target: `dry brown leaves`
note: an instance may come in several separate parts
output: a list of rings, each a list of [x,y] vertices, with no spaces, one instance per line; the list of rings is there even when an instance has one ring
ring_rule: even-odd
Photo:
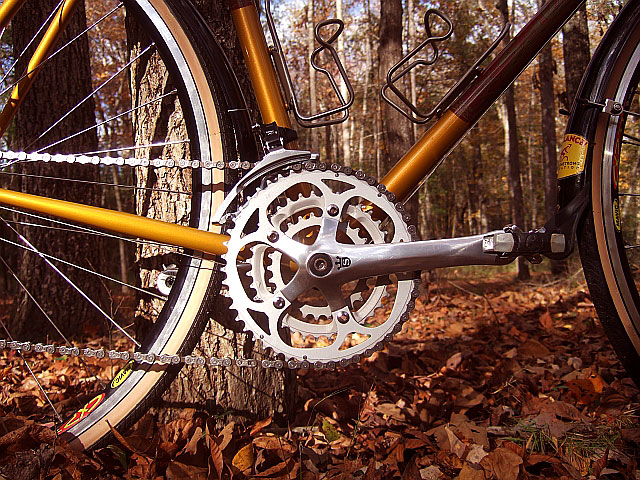
[[[83,478],[250,479],[409,479],[512,480],[519,479],[638,478],[637,459],[640,451],[639,392],[624,372],[602,332],[584,286],[557,284],[550,287],[513,284],[507,276],[480,281],[444,280],[429,284],[401,335],[383,351],[349,369],[331,372],[300,371],[297,415],[285,429],[273,423],[271,417],[250,425],[229,423],[222,429],[216,429],[214,420],[197,411],[185,411],[184,417],[160,426],[149,414],[130,432],[117,432],[114,444],[88,455],[75,453],[57,441],[49,429],[35,425],[32,412],[43,408],[41,399],[11,363],[3,357],[0,369],[4,413],[0,424],[0,478],[78,479]],[[49,388],[58,392],[57,403],[77,392],[73,382],[75,365],[57,361],[52,368]]]

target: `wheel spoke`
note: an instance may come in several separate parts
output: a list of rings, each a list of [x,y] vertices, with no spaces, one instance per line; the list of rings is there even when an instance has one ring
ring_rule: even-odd
[[[145,245],[159,247],[163,247],[170,250],[177,248],[173,245],[157,242],[149,240],[133,239],[111,233],[101,231],[78,225],[73,224],[59,220],[48,218],[35,214],[14,209],[8,207],[0,206],[0,210],[4,210],[15,214],[27,216],[40,220],[63,226],[68,228],[57,228],[58,230],[82,233],[120,240],[136,245]],[[4,221],[9,223],[42,228],[48,228],[52,229],[57,227],[48,226],[41,224],[33,224],[25,222],[11,221],[4,219]],[[176,250],[166,252],[195,260],[201,260],[200,256],[192,255]]]
[[[70,286],[77,292],[108,321],[124,334],[128,339],[138,347],[142,345],[138,342],[98,305],[79,287],[67,276],[48,259],[46,255],[42,253],[21,234],[3,219],[0,218],[6,226],[14,232],[23,243],[33,251],[56,273]]]
[[[53,403],[42,386],[20,349],[18,349],[18,352],[23,361],[23,362],[29,373],[35,381],[39,389],[44,396],[47,402],[50,406],[54,413],[59,423],[63,423],[63,420],[59,413],[56,409]],[[0,324],[5,332],[8,338],[12,341],[14,340],[6,326],[4,322],[0,318]]]
[[[117,72],[95,89],[88,95],[74,106],[43,132],[27,146],[24,150],[27,151],[39,140],[67,118],[76,110],[87,101],[109,84],[116,78],[125,71],[140,58],[152,49],[155,45],[152,43],[135,56],[117,71]],[[89,154],[98,153],[102,153],[100,152],[93,152]]]
[[[132,185],[93,181],[48,176],[13,172],[8,172],[0,170],[0,174],[28,178],[35,178],[47,180],[70,182],[91,185],[95,185],[140,191],[144,191],[176,194],[181,195],[192,195],[192,192],[157,188],[147,187],[143,187]]]
[[[153,104],[177,93],[177,90],[172,91],[146,102],[138,106],[116,115],[94,125],[86,128],[37,150],[35,153],[40,153],[57,145],[93,130],[96,130],[100,127],[110,123],[116,120],[145,107]]]
[[[81,155],[95,155],[115,152],[137,150],[142,149],[153,148],[176,145],[189,143],[189,139],[184,139],[186,140],[181,140],[161,142],[150,144],[122,147],[115,148],[96,151],[88,152],[81,153]]]
[[[0,261],[25,293],[30,298],[46,319],[59,335],[67,345],[67,346],[72,347],[74,346],[47,313],[35,297],[24,284],[2,256],[0,256]],[[79,358],[81,362],[87,370],[90,376],[95,377],[103,388],[107,388],[100,379],[82,357]]]

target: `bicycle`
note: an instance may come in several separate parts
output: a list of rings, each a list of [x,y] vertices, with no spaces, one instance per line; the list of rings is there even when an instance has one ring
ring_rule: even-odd
[[[569,118],[559,177],[559,212],[542,228],[525,233],[516,227],[471,237],[418,241],[403,206],[423,178],[433,171],[580,5],[578,0],[549,1],[484,69],[480,67],[502,39],[502,35],[432,111],[424,113],[401,96],[394,84],[420,61],[419,52],[449,38],[452,26],[444,13],[430,9],[427,19],[445,24],[445,33],[433,34],[392,69],[383,90],[399,93],[398,109],[416,121],[433,125],[381,181],[347,167],[324,164],[315,153],[292,148],[295,135],[289,119],[289,107],[302,126],[323,125],[344,118],[353,100],[353,90],[344,98],[328,72],[341,106],[310,116],[300,112],[273,24],[269,19],[275,45],[274,66],[253,1],[233,0],[230,7],[263,120],[259,128],[252,128],[246,105],[223,51],[191,4],[184,0],[124,0],[87,28],[94,32],[111,19],[123,26],[123,5],[139,27],[128,26],[129,32],[144,30],[151,41],[142,43],[118,72],[141,63],[160,72],[156,62],[165,64],[161,85],[145,85],[148,96],[106,120],[133,117],[133,144],[56,155],[55,148],[83,132],[81,128],[58,141],[41,142],[57,126],[34,132],[22,150],[2,152],[2,173],[27,180],[33,175],[17,169],[24,164],[67,166],[86,164],[136,169],[142,179],[132,188],[144,203],[145,195],[186,196],[183,185],[191,189],[188,201],[177,202],[171,212],[115,211],[112,199],[103,198],[108,208],[85,205],[1,188],[3,242],[26,251],[63,276],[73,290],[81,290],[59,266],[66,259],[54,258],[34,245],[22,229],[50,229],[101,238],[101,243],[117,250],[120,241],[132,237],[140,258],[174,259],[177,265],[154,264],[146,268],[146,286],[128,285],[147,299],[145,315],[152,317],[144,338],[135,338],[92,300],[92,305],[132,347],[109,350],[16,341],[10,335],[0,342],[2,349],[128,360],[102,393],[56,427],[62,437],[78,448],[96,448],[110,436],[109,424],[118,429],[130,426],[167,387],[183,363],[229,366],[232,360],[189,355],[207,322],[209,300],[224,289],[245,328],[280,356],[262,363],[267,368],[334,368],[372,354],[402,328],[418,294],[418,270],[461,265],[501,265],[519,256],[565,258],[578,242],[593,302],[619,356],[633,378],[639,383],[640,301],[634,278],[634,250],[623,243],[626,232],[620,216],[620,199],[637,195],[620,189],[622,176],[634,174],[627,150],[638,144],[634,123],[638,116],[634,90],[640,75],[640,1],[630,1],[611,26],[591,61]],[[42,27],[46,32],[25,72],[2,95],[12,93],[0,118],[0,129],[5,132],[38,73],[56,63],[54,46],[77,0],[62,0]],[[344,26],[330,20],[318,26],[337,25],[337,32],[327,39],[315,32],[320,45],[312,60],[324,50],[337,61],[339,76],[347,77],[331,44]],[[166,109],[161,142],[145,127],[144,118],[160,107]],[[5,28],[26,0],[5,0],[0,9],[0,27]],[[170,171],[182,176],[180,189],[166,184],[150,186],[146,171],[165,179]],[[128,278],[84,268],[87,273],[119,288]],[[310,348],[304,341],[307,336],[326,340]],[[387,316],[380,321],[374,312],[386,306]],[[36,184],[50,179],[36,173]]]

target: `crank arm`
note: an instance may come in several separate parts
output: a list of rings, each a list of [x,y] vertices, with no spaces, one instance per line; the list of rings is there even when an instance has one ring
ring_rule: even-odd
[[[460,238],[385,244],[357,245],[339,245],[337,249],[333,248],[331,252],[322,252],[333,259],[332,270],[321,276],[311,268],[306,268],[310,275],[331,282],[342,284],[363,278],[421,270],[431,270],[437,268],[470,265],[503,265],[511,262],[516,256],[507,257],[493,253],[486,253],[483,249],[483,243],[488,236],[505,233],[501,231],[485,234]],[[313,254],[308,262],[315,260]]]

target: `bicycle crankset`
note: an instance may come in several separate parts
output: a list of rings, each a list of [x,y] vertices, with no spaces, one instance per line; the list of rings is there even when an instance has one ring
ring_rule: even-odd
[[[306,360],[318,367],[349,363],[371,354],[397,333],[408,318],[418,293],[416,273],[376,275],[375,270],[344,276],[358,262],[356,245],[408,242],[412,240],[411,229],[406,225],[400,206],[389,201],[383,186],[348,167],[307,162],[299,172],[289,170],[280,174],[249,198],[233,217],[223,271],[232,305],[244,327],[276,353],[287,359]],[[337,254],[345,245],[351,246],[350,257]]]

